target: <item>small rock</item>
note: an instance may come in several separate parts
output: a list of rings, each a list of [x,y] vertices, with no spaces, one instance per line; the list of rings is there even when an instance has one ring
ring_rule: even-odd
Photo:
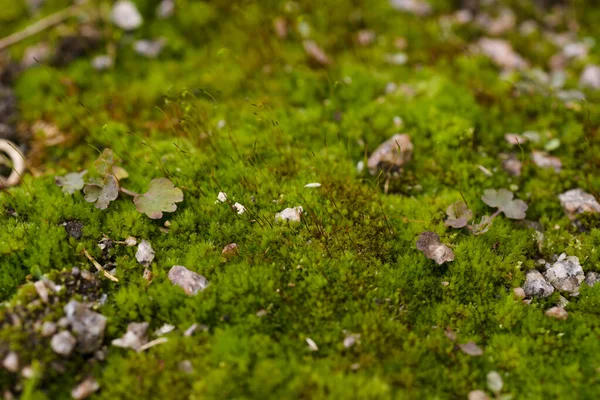
[[[264,317],[264,316],[268,315],[268,311],[264,309],[262,309],[256,312],[256,316],[260,317]]]
[[[103,71],[112,68],[113,64],[113,59],[108,55],[99,55],[97,56],[96,56],[92,59],[91,64],[94,69],[98,71]]]
[[[150,243],[146,240],[142,240],[138,247],[137,251],[135,256],[137,261],[144,266],[148,267],[153,260],[155,256],[155,252],[152,248]]]
[[[364,30],[360,30],[357,34],[357,40],[359,44],[363,46],[367,46],[374,42],[376,35],[374,31],[366,29],[362,29]]]
[[[23,68],[30,68],[36,65],[45,61],[49,58],[51,53],[48,44],[44,43],[40,43],[33,46],[27,48],[24,53],[21,63]]]
[[[561,296],[560,295],[557,303],[556,306],[564,309],[569,303],[569,302],[565,297]]]
[[[308,345],[311,351],[318,351],[319,349],[316,343],[310,338],[306,338],[306,342]]]
[[[512,155],[508,155],[504,154],[503,156],[504,160],[502,164],[503,169],[509,174],[513,176],[520,176],[522,171],[523,164],[516,156]]]
[[[195,295],[208,287],[209,283],[205,277],[190,270],[183,266],[176,265],[171,268],[168,274],[170,281],[175,285],[179,286],[189,295]]]
[[[594,196],[580,189],[572,189],[558,196],[561,204],[570,220],[574,220],[578,214],[587,213],[600,213],[600,205]]]
[[[419,16],[425,16],[431,13],[432,9],[430,4],[423,0],[390,0],[391,6],[397,10],[405,12]]]
[[[296,222],[301,222],[301,216],[303,212],[303,206],[298,206],[293,208],[287,208],[280,212],[275,215],[275,220],[279,222],[281,221]]]
[[[160,19],[166,19],[170,17],[174,14],[175,8],[175,0],[163,0],[158,6],[156,10],[156,16]]]
[[[273,24],[274,29],[277,35],[280,39],[285,39],[287,36],[288,32],[288,28],[286,19],[280,16],[274,19]]]
[[[526,296],[526,294],[523,288],[519,287],[513,289],[514,296],[520,299],[524,299]]]
[[[143,273],[143,277],[146,281],[151,282],[153,278],[153,274],[151,270],[149,268],[145,268]]]
[[[343,342],[343,344],[345,348],[349,348],[355,345],[359,337],[359,335],[355,334],[351,334],[346,336]]]
[[[156,58],[161,52],[167,41],[163,38],[153,40],[139,40],[134,43],[134,49],[136,53],[145,57],[150,58]]]
[[[399,53],[387,54],[385,56],[385,61],[390,64],[395,65],[405,65],[408,60],[408,58],[407,54],[402,52],[397,52]]]
[[[593,286],[598,282],[600,282],[600,274],[596,272],[592,271],[591,271],[586,274],[585,281],[589,286]]]
[[[545,276],[548,281],[559,291],[571,293],[573,295],[577,295],[581,283],[585,279],[583,271],[579,261],[578,257],[574,256],[567,257],[564,252],[555,263],[546,271]]]
[[[48,337],[52,335],[56,332],[57,328],[55,323],[51,321],[46,321],[42,324],[41,329],[41,335],[44,337]]]
[[[561,320],[566,320],[568,317],[568,312],[562,308],[558,307],[555,306],[545,311],[545,315],[549,317]]]
[[[78,344],[78,351],[84,354],[92,353],[100,348],[104,337],[104,333],[106,325],[106,317],[99,313],[92,311],[84,304],[72,300],[64,306],[64,311],[72,330],[77,338]]]
[[[230,243],[224,247],[221,254],[227,257],[233,256],[238,254],[239,251],[238,246],[236,243]]]
[[[35,290],[45,304],[48,302],[48,291],[44,281],[40,280],[39,280],[34,283]]]
[[[405,134],[396,134],[380,145],[372,154],[369,158],[367,165],[372,176],[373,175],[377,175],[380,170],[388,174],[398,172],[403,165],[410,161],[413,150],[413,146],[409,136]]]
[[[467,342],[469,343],[459,345],[459,347],[464,353],[469,355],[472,356],[480,356],[483,354],[483,350],[473,342]]]
[[[135,237],[131,236],[130,236],[126,238],[124,242],[127,246],[131,247],[136,245],[137,243],[137,239]]]
[[[237,202],[232,206],[237,212],[237,214],[241,214],[245,213],[246,209],[243,205]]]
[[[580,78],[580,83],[579,81],[580,86],[597,90],[600,89],[600,66],[596,65],[588,65],[584,70]]]
[[[21,371],[21,375],[26,379],[30,379],[34,377],[35,376],[35,372],[33,368],[29,365],[24,367],[23,368]]]
[[[184,360],[180,362],[179,361],[178,366],[179,370],[188,374],[192,374],[194,371],[193,364],[188,360]]]
[[[175,326],[170,324],[164,324],[164,325],[159,328],[159,329],[154,332],[155,336],[162,336],[173,331],[175,328]]]
[[[477,49],[487,56],[498,66],[509,70],[516,69],[523,69],[529,65],[519,54],[515,52],[510,43],[504,40],[487,38],[481,38],[477,44]]]
[[[79,221],[75,220],[70,220],[72,221],[67,221],[64,226],[67,233],[70,236],[77,240],[81,239],[83,232],[83,225],[84,224]]]
[[[490,400],[489,396],[482,390],[475,390],[468,393],[468,400]]]
[[[562,162],[558,157],[552,156],[545,152],[541,151],[532,151],[532,159],[535,164],[539,167],[544,168],[553,168],[556,172],[560,172],[562,168]]]
[[[2,363],[3,367],[9,371],[15,373],[19,372],[19,362],[18,355],[16,352],[12,351],[7,354]]]
[[[220,202],[225,202],[227,201],[227,197],[226,193],[222,192],[219,192],[217,197],[217,201]]]
[[[323,49],[315,42],[312,40],[304,40],[303,44],[305,51],[310,58],[320,64],[324,66],[329,65],[332,63],[330,59]]]
[[[550,296],[554,292],[554,288],[551,284],[547,282],[543,275],[537,270],[532,270],[527,273],[525,282],[523,286],[523,290],[528,297],[540,297],[544,298]]]
[[[115,339],[112,341],[112,345],[117,347],[126,348],[130,348],[137,351],[143,345],[147,342],[146,333],[149,325],[146,321],[141,323],[132,323],[128,324],[127,331],[121,338]]]
[[[77,400],[88,398],[90,396],[100,388],[100,387],[96,380],[92,378],[87,378],[82,382],[72,389],[71,394],[72,397]]]
[[[136,6],[132,1],[123,0],[119,0],[113,5],[111,16],[113,23],[123,30],[129,31],[134,30],[140,27],[143,23],[143,19]]]
[[[69,356],[72,352],[77,342],[76,338],[68,331],[62,331],[62,332],[55,334],[51,339],[50,345],[52,350],[56,353],[62,356]]]

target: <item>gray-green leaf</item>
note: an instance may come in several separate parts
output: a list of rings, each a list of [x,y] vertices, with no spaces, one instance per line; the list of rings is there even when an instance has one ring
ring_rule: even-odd
[[[140,194],[135,196],[134,200],[137,210],[145,214],[152,219],[158,219],[162,218],[164,212],[174,212],[177,208],[176,203],[183,201],[183,193],[180,188],[176,188],[170,180],[166,178],[159,178],[151,181],[148,190],[145,194]]]
[[[81,172],[75,172],[69,173],[63,176],[55,176],[55,183],[60,187],[64,193],[72,194],[80,190],[84,187],[84,183],[83,176],[88,172],[85,170]]]
[[[500,189],[497,191],[493,189],[486,189],[481,199],[489,206],[497,208],[504,213],[506,217],[514,219],[524,219],[526,215],[525,212],[528,207],[526,203],[519,199],[515,200],[513,199],[514,195],[511,191],[504,189]]]
[[[464,201],[457,201],[448,207],[446,211],[448,218],[445,222],[445,226],[449,226],[455,228],[462,228],[466,226],[469,220],[473,219],[473,212],[469,209]]]
[[[95,203],[96,208],[103,210],[107,208],[111,201],[115,200],[118,196],[119,190],[118,180],[112,175],[107,175],[103,180],[95,179],[90,180],[90,183],[85,186],[84,191],[86,201]]]

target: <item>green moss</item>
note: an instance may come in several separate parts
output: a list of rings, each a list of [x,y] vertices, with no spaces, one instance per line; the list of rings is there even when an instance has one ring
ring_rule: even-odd
[[[464,50],[481,35],[480,27],[443,27],[436,17],[418,18],[391,10],[388,1],[209,2],[185,0],[170,21],[153,18],[157,1],[136,1],[145,18],[144,27],[126,37],[107,25],[100,48],[64,67],[41,66],[22,72],[15,84],[24,125],[41,120],[56,125],[66,138],[60,145],[43,146],[43,132],[34,134],[31,171],[19,186],[0,193],[0,345],[0,358],[10,350],[18,351],[22,365],[33,365],[37,376],[29,379],[1,370],[0,387],[22,386],[22,398],[69,398],[73,385],[92,375],[102,386],[96,398],[235,398],[466,398],[469,391],[486,388],[486,374],[495,369],[505,381],[504,392],[519,398],[597,398],[600,360],[600,288],[583,285],[580,296],[569,299],[567,321],[550,320],[543,312],[558,300],[558,294],[524,305],[512,293],[538,261],[565,252],[579,257],[585,271],[600,271],[600,231],[596,216],[582,216],[579,230],[564,214],[556,195],[574,187],[599,194],[600,139],[596,125],[600,117],[597,92],[586,91],[587,102],[564,104],[548,87],[528,86],[532,92],[520,95],[514,84],[529,78],[526,71],[503,77],[488,59]],[[145,192],[151,179],[168,176],[186,195],[176,212],[154,221],[139,213],[129,198],[119,198],[105,211],[98,210],[78,193],[66,196],[54,182],[54,176],[86,169],[94,176],[93,160],[107,146],[130,175],[122,184],[133,192]],[[59,319],[69,298],[95,300],[103,292],[108,298],[97,310],[107,317],[105,361],[76,355],[64,360],[52,353],[35,322]],[[485,235],[444,228],[445,207],[464,198],[478,217],[494,212],[479,199],[486,188],[510,188],[529,205],[526,218],[544,225],[543,239],[530,227],[500,216]],[[382,142],[398,131],[410,134],[415,148],[412,160],[384,194],[385,179],[355,169]],[[116,264],[117,284],[97,276],[93,287],[66,290],[49,306],[39,302],[32,282],[44,274],[59,284],[73,278],[68,272],[73,267],[95,271],[83,252],[85,248],[95,259]],[[123,335],[129,322],[149,321],[151,333],[166,323],[177,327],[165,343],[139,353],[110,346],[110,341]],[[539,33],[528,37],[510,33],[509,40],[535,67],[542,67],[558,49]],[[135,260],[135,247],[118,245],[102,252],[97,243],[105,236],[120,242],[130,236],[149,240],[156,252],[151,283],[143,278],[144,268]],[[436,231],[455,253],[455,261],[438,267],[415,248],[416,237],[425,230]],[[192,298],[170,283],[166,275],[172,265],[184,265],[212,282],[205,291]],[[564,163],[561,173],[539,168],[530,161],[530,154],[552,138],[560,138],[561,146],[552,152]],[[327,68],[315,65],[304,53],[298,23],[309,23],[311,35],[335,62]],[[170,44],[156,60],[145,59],[131,51],[131,39],[165,36]],[[599,35],[594,2],[576,1],[569,9],[580,23],[582,35]],[[1,36],[31,23],[22,0],[0,19]],[[105,53],[105,45],[116,45],[115,69],[99,73],[90,66],[91,56]],[[543,142],[512,147],[504,141],[505,132],[539,131]],[[501,168],[500,152],[513,153],[525,163],[521,177],[510,176]],[[274,213],[300,205],[306,210],[301,224],[275,224]],[[385,56],[399,51],[393,44],[398,36],[407,38],[407,65],[390,65]],[[508,0],[521,20],[545,18],[535,8]],[[356,31],[371,28],[378,37],[369,47],[356,44]],[[215,199],[220,191],[249,210],[241,215]],[[75,219],[84,225],[81,239],[70,238],[62,224]],[[481,357],[468,356],[456,346],[472,340],[485,350]],[[283,40],[271,28],[277,16],[286,19],[290,34]],[[567,69],[567,86],[575,89],[583,64]],[[431,1],[437,13],[450,13],[456,1]],[[220,252],[232,241],[239,245],[240,255],[227,259]],[[361,335],[354,347],[345,348],[342,340],[350,333]],[[69,2],[56,0],[41,10],[44,16]],[[194,323],[207,326],[188,338],[181,334]],[[60,33],[54,29],[44,38],[54,45]],[[458,334],[456,344],[443,333],[447,327]],[[589,62],[599,62],[597,45],[590,51]],[[306,344],[309,337],[320,347],[315,353]],[[11,49],[18,56],[30,40]],[[321,182],[321,188],[304,188],[310,182]],[[399,89],[385,93],[389,82]],[[186,359],[194,370],[181,369]],[[487,177],[477,166],[494,172]],[[21,315],[21,327],[11,319]]]

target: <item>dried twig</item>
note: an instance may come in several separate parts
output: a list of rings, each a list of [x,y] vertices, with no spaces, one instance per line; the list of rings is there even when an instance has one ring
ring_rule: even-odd
[[[141,352],[147,349],[155,346],[161,344],[168,342],[168,339],[164,337],[162,337],[157,339],[156,339],[145,344],[140,347],[140,348],[136,351]]]
[[[82,7],[88,2],[85,0],[82,2],[71,6],[48,16],[28,26],[24,29],[6,37],[0,40],[0,51],[6,48],[43,31],[66,20],[67,19],[76,15],[80,12]]]
[[[86,249],[83,249],[84,254],[92,263],[99,271],[103,272],[104,276],[109,279],[115,282],[118,282],[118,279],[107,271],[88,253]]]

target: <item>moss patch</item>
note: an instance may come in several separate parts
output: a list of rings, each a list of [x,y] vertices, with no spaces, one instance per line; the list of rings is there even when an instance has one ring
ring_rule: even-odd
[[[519,398],[598,398],[600,374],[600,286],[582,286],[581,295],[570,300],[566,322],[548,318],[543,311],[557,302],[558,295],[524,304],[512,294],[539,259],[562,253],[578,256],[585,271],[600,271],[600,232],[597,215],[582,218],[582,232],[563,214],[557,195],[576,186],[596,195],[600,192],[599,91],[584,90],[587,101],[564,101],[547,85],[531,82],[530,71],[505,73],[468,47],[482,35],[482,27],[439,22],[457,8],[454,1],[432,0],[434,14],[422,18],[393,10],[387,0],[330,2],[314,1],[280,2],[180,1],[175,15],[166,21],[153,17],[158,1],[138,0],[145,24],[130,35],[107,23],[97,24],[103,36],[95,49],[66,66],[41,65],[24,71],[14,83],[24,126],[41,121],[54,125],[63,137],[58,145],[49,145],[44,130],[34,132],[28,153],[31,169],[20,185],[0,194],[0,357],[11,350],[36,371],[32,379],[0,370],[0,384],[27,398],[69,398],[72,387],[90,375],[100,382],[97,398],[230,398],[465,398],[471,390],[486,389],[486,373],[498,370],[504,381],[504,392]],[[153,221],[137,211],[131,200],[117,199],[103,212],[84,200],[83,193],[64,194],[53,176],[88,169],[106,147],[129,173],[125,187],[143,194],[153,178],[167,177],[185,193],[176,211]],[[108,318],[105,359],[75,355],[65,360],[53,353],[35,322],[60,319],[68,299],[97,300],[103,293],[107,300],[96,309]],[[485,189],[509,188],[528,205],[527,218],[544,226],[543,240],[529,225],[498,216],[488,233],[478,236],[444,227],[446,207],[464,198],[478,218],[493,211],[480,200]],[[410,135],[415,152],[399,178],[388,182],[356,168],[382,142],[398,132]],[[150,322],[149,333],[169,323],[177,329],[166,335],[168,342],[140,353],[110,346],[110,341],[123,335],[129,322]],[[547,69],[547,59],[560,50],[540,31],[526,37],[515,29],[504,36],[535,67]],[[579,37],[599,37],[600,9],[590,1],[575,1],[551,29],[565,31],[570,20],[579,21]],[[435,231],[455,252],[455,261],[439,266],[416,249],[415,242],[422,231]],[[97,246],[103,237],[122,242],[129,236],[150,241],[156,253],[150,284],[135,258],[136,248],[118,244],[103,250]],[[97,273],[83,253],[84,249],[100,262],[115,264],[118,284],[97,275],[92,288],[70,286],[72,267]],[[211,281],[206,290],[191,298],[166,278],[171,266],[183,265]],[[24,1],[0,1],[0,37],[32,23]],[[564,163],[560,173],[533,165],[531,152],[558,138],[561,146],[551,152]],[[165,37],[168,44],[159,57],[150,61],[131,49],[133,39]],[[11,56],[20,57],[27,46],[42,39],[54,47],[63,34],[78,31],[73,20],[64,26],[10,48]],[[49,304],[40,303],[32,283],[44,275],[67,288]],[[576,89],[585,63],[600,63],[598,43],[584,61],[573,61],[565,71],[567,89]],[[514,9],[519,23],[529,19],[549,27],[543,10],[514,1],[501,2]],[[302,41],[308,37],[318,43],[334,62],[325,68],[306,55]],[[299,205],[306,211],[300,224],[275,224],[275,213]],[[541,144],[508,145],[504,133],[540,132]],[[111,48],[116,55],[114,70],[95,71],[89,60]],[[504,172],[500,152],[512,153],[525,164],[519,178]],[[216,199],[220,190],[247,208],[243,215]],[[483,349],[483,356],[468,356],[457,347],[472,340]],[[69,235],[63,224],[75,220],[83,225],[80,239]],[[356,34],[366,28],[377,35],[370,45],[359,44]],[[52,0],[40,11],[43,16],[67,5],[68,1]],[[286,22],[288,36],[279,38],[272,27],[277,18]],[[403,51],[408,56],[406,65],[392,65],[388,55]],[[222,248],[233,241],[240,247],[238,256],[223,257]],[[349,349],[342,343],[349,333],[361,336]],[[205,326],[189,337],[182,334],[193,324]],[[106,16],[111,2],[99,2],[98,12]],[[406,39],[406,50],[395,47],[398,37]],[[320,350],[311,351],[305,339],[313,339]],[[446,328],[457,334],[456,343],[447,338]],[[304,188],[310,182],[322,183],[320,188]]]

